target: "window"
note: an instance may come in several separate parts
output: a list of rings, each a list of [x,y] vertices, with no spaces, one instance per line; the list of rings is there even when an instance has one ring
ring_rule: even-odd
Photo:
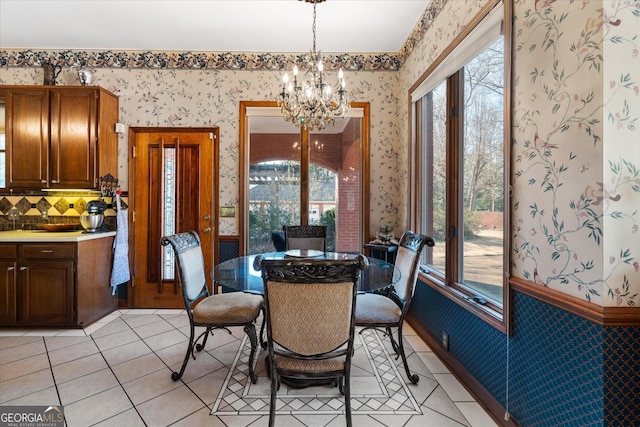
[[[242,201],[244,244],[246,254],[275,251],[271,233],[281,231],[284,224],[318,224],[327,226],[327,250],[339,252],[361,252],[368,219],[364,214],[368,205],[368,104],[352,105],[349,116],[337,119],[335,125],[320,131],[303,131],[282,118],[279,108],[259,103],[256,107],[245,101],[241,105],[241,127],[244,131],[241,137],[243,190]]]
[[[500,4],[428,74],[412,93],[413,140],[416,153],[414,167],[417,172],[413,181],[414,192],[417,200],[413,210],[415,227],[434,237],[436,246],[426,249],[423,260],[428,281],[446,290],[448,294],[465,302],[465,306],[487,317],[494,325],[501,325],[505,298],[508,245],[506,245],[508,208],[506,189],[508,170],[508,119],[505,112],[505,85],[506,77],[505,54],[505,38],[502,34],[502,4]]]

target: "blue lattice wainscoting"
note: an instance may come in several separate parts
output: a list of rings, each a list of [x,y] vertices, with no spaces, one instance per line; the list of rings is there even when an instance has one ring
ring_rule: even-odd
[[[508,337],[427,285],[419,283],[412,304],[411,313],[435,340],[439,340],[443,330],[449,333],[449,354],[501,405],[506,408],[507,384],[507,345],[509,345],[509,411],[514,420],[522,426],[640,426],[640,332],[638,327],[604,326],[521,293],[513,292],[512,336]]]
[[[229,236],[221,236],[218,249],[219,251],[219,258],[218,263],[219,263],[235,258],[239,256],[239,238],[236,236],[233,237]]]
[[[525,425],[550,426],[602,426],[604,418],[602,326],[574,315],[522,294],[514,293],[513,334],[511,338],[510,379],[510,409],[516,419]]]
[[[607,426],[618,426],[631,425],[640,426],[640,327],[617,327],[605,327],[604,336],[604,385],[605,407],[605,420]],[[635,420],[635,424],[631,424],[630,420]]]

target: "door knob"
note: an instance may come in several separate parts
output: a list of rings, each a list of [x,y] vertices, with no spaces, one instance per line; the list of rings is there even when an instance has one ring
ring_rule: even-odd
[[[203,230],[204,233],[209,233],[211,230],[211,228],[209,227],[205,227]]]
[[[204,218],[205,221],[210,221],[211,219],[210,215],[205,215]]]

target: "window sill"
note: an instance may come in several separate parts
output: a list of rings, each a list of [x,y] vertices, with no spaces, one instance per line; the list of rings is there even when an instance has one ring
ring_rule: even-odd
[[[507,327],[503,313],[497,311],[483,304],[481,304],[469,298],[470,295],[461,291],[451,286],[447,286],[444,282],[437,277],[421,270],[418,276],[422,283],[430,287],[471,313],[503,333],[507,333]]]

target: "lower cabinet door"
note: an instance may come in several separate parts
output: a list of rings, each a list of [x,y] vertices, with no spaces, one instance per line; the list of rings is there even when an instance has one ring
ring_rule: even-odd
[[[16,283],[17,263],[14,261],[0,261],[0,325],[15,325],[17,318],[17,312],[16,307],[17,303],[16,294]]]
[[[21,307],[19,318],[21,324],[33,324],[57,326],[74,325],[74,309],[75,304],[74,285],[74,261],[58,261],[54,262],[36,261],[31,262],[24,262],[19,271],[18,284],[18,291],[20,295]]]

